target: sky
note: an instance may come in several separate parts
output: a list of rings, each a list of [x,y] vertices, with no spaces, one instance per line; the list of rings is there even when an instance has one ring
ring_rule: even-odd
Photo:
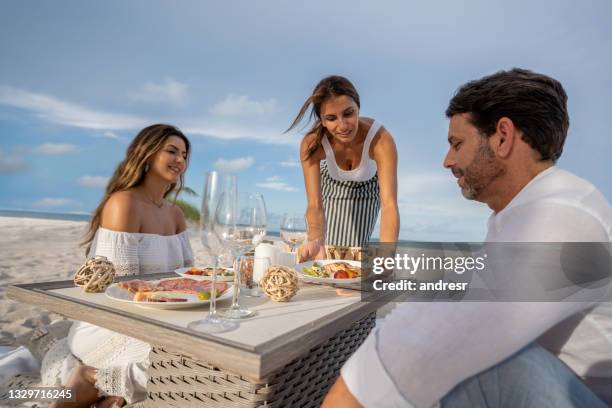
[[[185,132],[194,145],[185,184],[201,193],[205,172],[216,169],[238,173],[239,190],[263,193],[269,213],[269,230],[277,230],[283,212],[304,212],[307,202],[297,153],[302,132],[284,133],[320,78],[332,74],[347,76],[361,95],[361,115],[378,119],[394,137],[398,148],[398,197],[402,239],[430,241],[480,241],[484,237],[489,209],[483,204],[464,200],[450,172],[441,166],[447,147],[448,120],[443,116],[449,100],[461,84],[499,70],[522,67],[550,75],[562,82],[569,96],[570,130],[559,166],[589,180],[612,201],[611,157],[612,141],[609,119],[612,115],[612,4],[609,0],[478,1],[455,2],[357,1],[244,1],[222,2],[194,1],[69,1],[43,2],[25,0],[0,3],[0,208],[61,212],[90,213],[103,195],[105,183],[125,154],[126,146],[142,127],[158,122],[172,123]]]

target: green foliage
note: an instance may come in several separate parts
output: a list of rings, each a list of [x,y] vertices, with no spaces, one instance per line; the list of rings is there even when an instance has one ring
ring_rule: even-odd
[[[191,204],[183,200],[179,199],[176,201],[176,205],[180,207],[187,221],[191,222],[198,223],[200,219],[200,213],[198,208]]]
[[[181,189],[181,193],[184,193],[188,195],[189,196],[195,197],[199,196],[194,190],[187,186],[185,186]]]
[[[185,186],[178,192],[173,190],[174,199],[176,199],[176,205],[180,207],[184,214],[185,218],[188,222],[199,223],[200,217],[200,212],[198,208],[192,204],[182,199],[177,198],[182,195],[184,196],[197,197],[198,195],[194,190],[189,187]]]

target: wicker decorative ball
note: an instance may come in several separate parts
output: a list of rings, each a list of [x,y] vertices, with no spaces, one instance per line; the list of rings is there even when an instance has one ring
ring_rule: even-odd
[[[82,288],[85,292],[94,293],[104,292],[107,287],[112,283],[115,275],[115,269],[112,263],[104,256],[95,256],[95,257],[88,259],[79,269],[75,275],[74,280],[75,285]]]
[[[290,300],[298,291],[298,277],[296,271],[286,266],[278,265],[269,268],[264,274],[260,281],[260,285],[264,293],[274,301],[279,302],[285,302]]]

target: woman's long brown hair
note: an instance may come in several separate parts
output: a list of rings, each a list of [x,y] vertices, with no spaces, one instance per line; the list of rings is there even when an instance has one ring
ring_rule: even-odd
[[[91,248],[91,244],[100,225],[102,211],[107,201],[113,193],[126,190],[140,185],[145,178],[145,168],[149,159],[161,149],[168,138],[172,136],[180,137],[185,142],[188,161],[190,149],[190,143],[186,136],[174,126],[163,124],[155,124],[141,130],[128,147],[125,159],[119,164],[107,185],[105,193],[99,205],[93,214],[85,239],[81,245],[86,247],[86,255],[88,256]],[[173,190],[178,195],[184,184],[184,173],[180,175],[178,183],[172,183],[164,195],[166,198]]]
[[[360,99],[357,90],[349,80],[341,76],[334,75],[323,78],[315,87],[311,96],[307,98],[293,122],[286,132],[292,130],[301,122],[310,106],[313,105],[308,120],[309,123],[315,117],[315,123],[307,133],[308,134],[314,133],[316,136],[307,148],[305,159],[309,159],[321,145],[325,130],[322,124],[320,114],[321,106],[329,97],[345,95],[350,97],[354,100],[358,107],[360,107]]]

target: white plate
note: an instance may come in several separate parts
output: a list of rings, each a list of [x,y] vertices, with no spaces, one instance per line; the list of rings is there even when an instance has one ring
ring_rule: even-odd
[[[133,298],[134,294],[125,289],[119,288],[115,282],[105,290],[105,295],[109,298],[113,300],[132,304],[140,307],[156,309],[180,309],[207,305],[211,300],[201,300],[197,298],[197,295],[181,294],[181,298],[187,298],[187,302],[148,302],[134,301]],[[217,298],[217,301],[233,297],[232,296],[233,286],[231,284],[221,296]]]
[[[336,284],[341,283],[357,283],[361,282],[361,277],[346,279],[340,279],[317,277],[310,276],[304,273],[303,270],[304,267],[312,267],[313,264],[316,263],[323,265],[339,262],[345,262],[353,266],[362,267],[361,262],[352,260],[318,260],[316,261],[310,261],[302,263],[295,265],[294,269],[298,272],[299,277],[305,281],[308,281],[322,283],[332,283]]]
[[[196,275],[192,275],[185,273],[191,269],[191,267],[183,267],[173,271],[182,277],[192,279],[199,281],[212,281],[212,276]],[[217,281],[220,282],[234,282],[234,273],[230,276],[223,276],[219,275],[219,270],[223,269],[226,270],[231,270],[233,273],[233,269],[220,267],[218,268]],[[204,269],[210,266],[195,266],[199,269]]]

